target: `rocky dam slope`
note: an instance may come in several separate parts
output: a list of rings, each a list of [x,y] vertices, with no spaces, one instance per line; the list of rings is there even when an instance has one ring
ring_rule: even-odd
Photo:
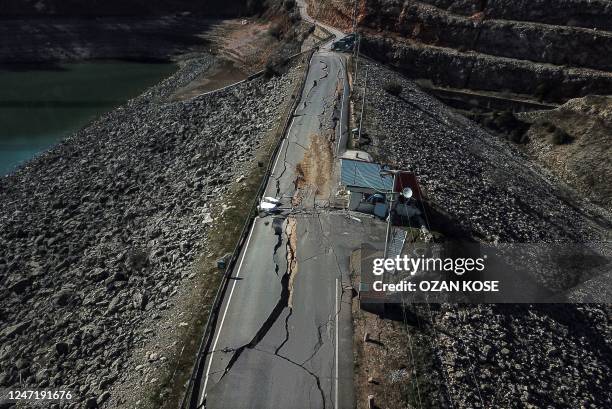
[[[260,78],[223,91],[179,102],[168,99],[173,92],[205,71],[214,61],[207,55],[188,61],[175,75],[101,118],[0,181],[0,387],[27,385],[42,388],[60,388],[74,391],[76,401],[67,407],[136,407],[133,397],[142,395],[142,385],[155,385],[177,340],[178,321],[162,331],[154,323],[180,319],[173,310],[186,290],[213,278],[202,273],[195,262],[206,249],[202,246],[213,218],[222,213],[223,198],[232,185],[245,178],[258,150],[271,134],[289,102],[298,71],[291,70],[285,75],[268,79]],[[168,338],[156,350],[141,350],[151,339],[164,333]],[[112,389],[132,381],[130,389]]]
[[[366,403],[368,394],[374,394],[377,405],[390,408],[417,407],[609,407],[612,401],[609,389],[612,349],[609,304],[491,304],[487,305],[411,304],[406,306],[397,322],[380,319],[380,325],[393,326],[393,334],[405,335],[373,340],[385,347],[368,346],[379,362],[393,363],[382,368],[382,376],[367,384],[362,401]],[[430,226],[452,238],[505,243],[566,243],[605,242],[612,226],[612,216],[606,211],[572,194],[564,183],[533,162],[512,143],[492,135],[422,91],[415,83],[378,64],[366,62],[360,68],[370,70],[363,132],[367,135],[362,146],[382,161],[416,173],[428,200],[443,210],[443,214],[432,212],[428,214]],[[560,286],[571,287],[575,277],[558,277]],[[389,82],[400,86],[395,95],[387,91]],[[563,109],[579,110],[583,104],[576,102]],[[364,82],[358,82],[356,89],[362,92]]]

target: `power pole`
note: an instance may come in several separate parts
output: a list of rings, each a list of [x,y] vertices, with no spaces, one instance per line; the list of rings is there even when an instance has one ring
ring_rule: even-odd
[[[355,34],[355,38],[353,48],[354,46],[354,58],[355,62],[354,66],[355,78],[354,82],[357,83],[358,75],[358,63],[359,53],[358,51],[360,38],[358,34],[356,32]]]
[[[391,213],[393,205],[393,201],[395,193],[395,188],[396,176],[398,172],[397,170],[386,171],[393,174],[393,182],[391,192],[391,196],[389,202],[389,212],[387,220],[387,227],[385,241],[385,245],[383,258],[387,259],[388,252],[388,248],[391,223]]]
[[[357,19],[358,1],[360,0],[355,0],[354,3],[355,3],[354,7],[353,18],[353,32],[355,35],[356,31],[356,23]]]
[[[365,82],[363,92],[362,104],[361,108],[359,125],[358,136],[359,140],[361,140],[362,126],[363,116],[365,109],[365,99],[367,91],[367,83],[369,70],[366,67]]]
[[[355,0],[355,3],[353,17],[353,29],[354,41],[353,45],[354,49],[355,69],[355,83],[357,82],[358,72],[359,47],[361,38],[357,31],[357,20],[358,8],[359,0]]]

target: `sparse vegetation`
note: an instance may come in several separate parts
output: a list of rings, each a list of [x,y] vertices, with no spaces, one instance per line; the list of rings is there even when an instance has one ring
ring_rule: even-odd
[[[550,87],[549,84],[543,83],[542,83],[538,85],[534,91],[534,96],[540,101],[541,101],[545,100],[550,91]]]
[[[264,10],[264,6],[263,1],[259,0],[247,0],[246,4],[247,10],[248,13],[252,14],[256,14],[260,13]]]
[[[560,145],[570,143],[573,141],[573,137],[568,133],[564,130],[558,127],[550,121],[538,121],[535,125],[545,130],[548,134],[547,139],[551,144],[556,145]]]
[[[537,124],[546,130],[546,131],[551,132],[551,133],[555,131],[556,127],[554,124],[548,121],[542,121]]]
[[[288,61],[286,58],[278,56],[272,56],[267,62],[265,66],[263,76],[267,79],[277,76],[281,75],[287,71],[288,65],[287,66]]]
[[[268,32],[269,35],[278,40],[280,40],[282,36],[282,30],[280,25],[276,23],[274,23],[269,27]]]
[[[527,115],[526,119],[534,122],[529,132],[530,141],[526,146],[526,152],[590,201],[608,209],[612,209],[612,186],[609,181],[612,170],[610,164],[610,136],[612,132],[612,124],[609,119],[612,111],[612,96],[591,96],[572,100],[556,109]]]
[[[278,72],[272,61],[268,61],[265,66],[263,76],[267,79],[271,78],[278,75]]]
[[[571,136],[566,132],[560,128],[556,128],[553,132],[549,137],[549,141],[553,144],[556,145],[560,145],[570,143],[572,140]]]
[[[470,118],[479,122],[485,127],[494,131],[499,134],[504,135],[509,140],[518,144],[523,144],[527,142],[527,131],[531,125],[518,119],[514,113],[508,110],[504,111],[497,111],[490,114],[482,115],[474,114],[469,116]]]
[[[285,9],[288,11],[290,11],[294,9],[296,4],[295,0],[285,0],[284,5]]]
[[[393,81],[384,85],[384,90],[388,93],[394,96],[399,97],[401,94],[402,90],[402,86],[399,82]]]

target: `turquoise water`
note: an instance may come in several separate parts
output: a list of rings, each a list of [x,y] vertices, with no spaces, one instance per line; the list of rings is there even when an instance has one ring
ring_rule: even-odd
[[[78,130],[105,112],[140,94],[147,88],[172,74],[177,68],[175,64],[166,63],[104,62],[89,62],[65,64],[50,68],[22,67],[0,68],[0,176],[9,173],[20,163],[47,149],[60,140]]]

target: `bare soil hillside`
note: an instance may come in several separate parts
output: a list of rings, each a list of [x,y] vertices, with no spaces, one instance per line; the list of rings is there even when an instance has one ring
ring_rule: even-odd
[[[526,152],[573,187],[581,194],[595,202],[610,209],[612,208],[612,144],[612,97],[598,96],[590,96],[571,100],[557,109],[549,111],[541,111],[521,115],[522,118],[532,124],[527,134],[527,142],[524,146]]]

